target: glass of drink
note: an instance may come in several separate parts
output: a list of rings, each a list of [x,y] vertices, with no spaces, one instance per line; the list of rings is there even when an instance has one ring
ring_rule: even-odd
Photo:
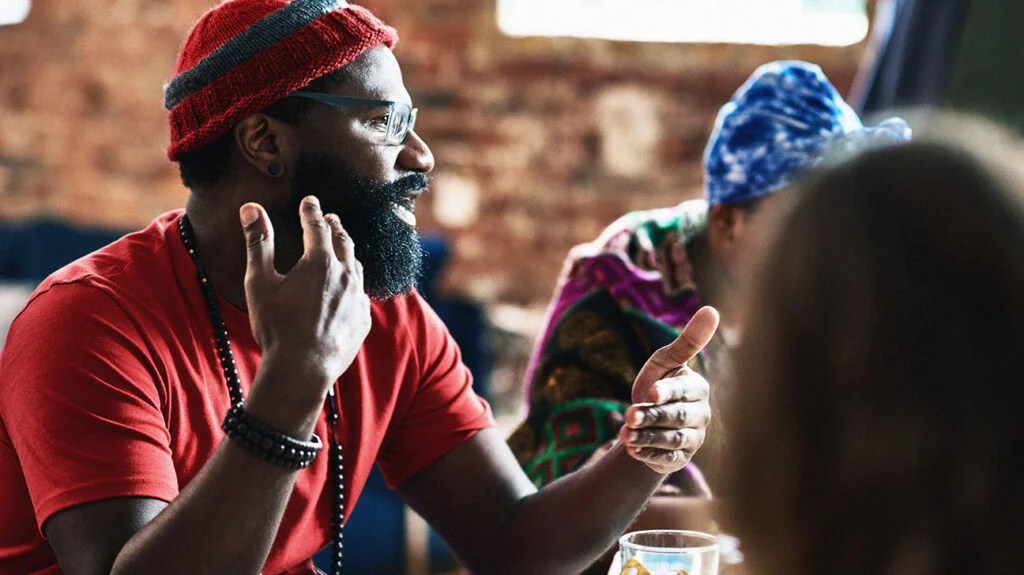
[[[627,533],[620,538],[620,575],[718,575],[719,563],[719,544],[715,536],[695,531],[671,530],[649,530]]]

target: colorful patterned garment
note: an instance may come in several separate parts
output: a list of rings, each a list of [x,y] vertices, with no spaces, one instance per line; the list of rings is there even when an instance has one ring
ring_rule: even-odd
[[[671,342],[701,304],[692,277],[673,293],[666,293],[660,273],[651,266],[656,252],[668,242],[687,244],[705,229],[707,206],[703,200],[692,200],[671,208],[634,212],[622,217],[607,228],[596,241],[575,247],[570,253],[545,323],[546,327],[535,349],[527,372],[529,412],[526,420],[508,440],[521,465],[534,483],[540,487],[580,467],[604,446],[615,439],[630,401],[632,384],[640,368],[655,350]],[[704,370],[699,355],[694,368]]]

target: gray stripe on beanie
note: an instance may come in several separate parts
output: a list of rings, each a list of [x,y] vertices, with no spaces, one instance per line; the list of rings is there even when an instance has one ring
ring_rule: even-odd
[[[187,97],[220,78],[249,59],[306,26],[316,19],[337,9],[348,7],[347,0],[292,0],[289,4],[259,20],[203,58],[198,64],[175,77],[164,88],[164,107],[170,111]]]

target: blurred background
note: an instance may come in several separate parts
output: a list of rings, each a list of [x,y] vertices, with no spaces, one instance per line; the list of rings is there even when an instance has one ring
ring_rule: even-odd
[[[854,14],[840,29],[847,46],[627,41],[573,36],[615,33],[617,19],[639,22],[627,31],[636,39],[663,39],[678,27],[678,40],[716,25],[733,43],[746,40],[729,29],[751,21],[736,12],[688,14],[688,9],[715,2],[641,2],[498,0],[366,0],[363,4],[400,31],[398,57],[419,113],[417,128],[437,157],[431,191],[418,202],[418,218],[425,234],[443,237],[450,257],[436,275],[432,292],[479,302],[495,332],[491,394],[515,393],[525,359],[569,247],[594,238],[609,222],[629,210],[670,205],[702,194],[701,155],[717,109],[759,64],[781,57],[818,62],[842,92],[851,86],[866,47],[867,13],[863,2],[836,0],[831,3]],[[21,5],[25,20],[0,27],[0,219],[7,223],[48,224],[31,235],[48,245],[33,251],[29,241],[8,252],[6,278],[41,279],[82,246],[93,250],[111,239],[103,232],[141,228],[159,213],[183,206],[187,193],[164,152],[169,134],[161,94],[186,31],[215,0],[114,0],[101,4],[60,0],[0,0],[14,21]],[[780,18],[772,28],[744,25],[760,41],[766,28],[802,41],[798,23]],[[731,0],[732,7],[829,5],[825,2]],[[646,29],[660,21],[663,30]]]
[[[418,216],[432,262],[421,288],[449,324],[506,431],[520,417],[522,373],[565,255],[573,245],[593,239],[609,222],[629,210],[667,206],[702,195],[701,155],[717,110],[757,66],[775,59],[814,61],[867,118],[886,109],[921,105],[948,106],[982,113],[1024,127],[1024,81],[1018,71],[1024,50],[1024,8],[1019,0],[491,0],[365,0],[361,3],[398,29],[401,39],[396,52],[419,114],[417,130],[432,148],[437,163],[430,192],[419,201]],[[184,203],[187,193],[164,154],[168,133],[161,93],[186,30],[214,0],[0,0],[0,326],[5,326],[37,281],[63,264]],[[453,568],[439,543],[382,489],[379,501],[369,489],[352,520],[353,539],[368,533],[366,541],[400,537],[408,553],[376,569],[382,573],[444,572]]]

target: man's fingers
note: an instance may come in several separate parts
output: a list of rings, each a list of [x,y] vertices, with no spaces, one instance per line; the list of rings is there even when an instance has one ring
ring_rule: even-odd
[[[303,231],[304,257],[317,253],[321,253],[330,250],[331,242],[331,235],[329,227],[323,216],[318,199],[314,196],[307,196],[302,199],[300,206],[300,218]]]
[[[665,428],[706,427],[710,422],[711,416],[709,402],[696,400],[688,402],[684,401],[676,401],[662,405],[642,404],[634,404],[628,408],[624,417],[626,426],[632,429],[651,428]]]
[[[633,458],[645,464],[657,473],[670,474],[684,467],[703,443],[705,438],[705,430],[690,428],[635,431],[623,426],[619,433],[619,440],[629,455]]]
[[[274,251],[273,228],[269,218],[263,208],[258,203],[247,203],[240,207],[239,215],[247,245],[247,274],[253,277],[269,277],[277,274],[274,265]]]
[[[656,470],[667,473],[676,471],[688,463],[696,449],[696,448],[684,450],[680,449],[663,449],[652,447],[636,447],[627,445],[626,449],[634,458],[647,464]]]
[[[710,394],[710,386],[704,377],[686,366],[676,368],[672,376],[655,382],[648,392],[646,397],[641,398],[640,403],[662,404],[679,401],[688,402],[700,401],[708,398]]]
[[[705,430],[689,428],[677,429],[655,429],[633,430],[623,427],[620,433],[620,439],[627,447],[639,450],[664,450],[671,451],[678,450],[690,453],[696,452],[703,443],[705,438]]]
[[[357,261],[354,254],[354,243],[351,237],[344,228],[336,214],[327,214],[324,218],[330,227],[332,243],[336,257],[342,262],[354,269],[358,269],[362,266],[356,266]]]

